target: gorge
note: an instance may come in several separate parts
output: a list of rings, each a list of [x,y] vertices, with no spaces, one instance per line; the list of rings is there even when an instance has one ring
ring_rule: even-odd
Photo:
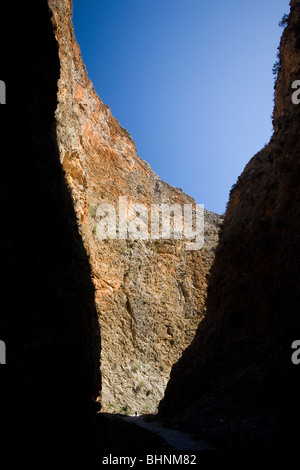
[[[102,410],[127,414],[155,412],[164,392],[172,365],[178,360],[182,352],[190,343],[200,320],[204,316],[207,282],[206,277],[211,267],[222,217],[204,209],[204,247],[200,250],[187,250],[183,239],[139,236],[128,237],[126,231],[102,239],[97,236],[100,222],[99,207],[114,208],[118,216],[117,227],[120,227],[121,215],[120,205],[125,204],[126,220],[134,224],[134,215],[130,216],[130,208],[139,203],[140,213],[144,208],[151,215],[151,207],[161,205],[168,206],[177,205],[183,213],[184,206],[195,206],[195,201],[180,190],[162,181],[145,161],[137,155],[135,145],[129,134],[112,115],[108,106],[102,103],[88,77],[74,33],[72,21],[72,5],[70,1],[51,1],[49,3],[53,14],[52,21],[58,45],[61,68],[58,84],[58,104],[56,112],[57,138],[61,162],[71,191],[84,244],[90,259],[102,342],[101,355],[102,390],[100,399]],[[147,222],[150,231],[150,215]]]
[[[280,43],[280,66],[276,82],[273,118],[274,133],[269,143],[250,160],[231,192],[225,217],[204,209],[204,246],[198,250],[186,250],[185,238],[171,239],[113,238],[98,239],[97,227],[100,221],[98,208],[102,203],[117,207],[120,197],[126,197],[128,204],[141,204],[150,211],[151,205],[195,206],[195,201],[181,190],[166,183],[139,157],[131,136],[112,115],[108,106],[102,103],[88,77],[73,30],[71,0],[35,0],[17,6],[5,1],[5,15],[14,26],[2,40],[11,46],[3,54],[3,79],[7,88],[7,105],[0,107],[2,130],[2,212],[1,253],[3,276],[0,336],[6,346],[7,364],[1,369],[0,410],[1,423],[0,440],[3,446],[23,442],[27,448],[52,446],[73,452],[123,451],[134,448],[168,450],[169,446],[150,431],[138,429],[119,415],[144,414],[167,428],[186,433],[216,449],[237,449],[287,447],[295,445],[297,438],[299,372],[291,358],[293,341],[300,337],[299,302],[300,255],[299,250],[300,221],[299,178],[299,106],[294,103],[292,84],[300,78],[300,0],[290,0],[291,9]]]

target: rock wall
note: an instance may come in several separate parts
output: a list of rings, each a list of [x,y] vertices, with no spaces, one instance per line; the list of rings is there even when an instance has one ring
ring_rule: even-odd
[[[89,419],[92,401],[98,396],[101,385],[99,370],[100,334],[94,298],[94,290],[88,258],[78,228],[72,199],[63,174],[57,147],[55,113],[57,105],[57,84],[60,74],[59,56],[47,2],[42,0],[17,3],[5,2],[1,6],[1,20],[12,28],[1,28],[1,44],[5,45],[1,54],[2,75],[7,91],[7,102],[1,109],[1,219],[2,223],[0,239],[2,277],[1,294],[0,338],[6,344],[6,364],[0,367],[0,431],[1,455],[10,448],[10,462],[26,448],[32,459],[43,446],[49,446],[51,452],[43,455],[48,456],[61,445],[66,451],[69,442],[74,447],[72,456],[83,446],[88,433],[85,426]]]
[[[88,77],[73,30],[71,0],[48,0],[53,13],[53,24],[58,44],[61,68],[58,86],[58,104],[56,112],[57,132],[60,157],[72,194],[81,232],[92,268],[102,340],[101,364],[102,378],[102,409],[114,412],[135,413],[154,412],[164,392],[172,365],[191,342],[199,322],[204,317],[207,285],[206,278],[212,263],[222,217],[205,210],[205,245],[200,251],[186,251],[184,240],[98,239],[97,234],[97,207],[104,202],[118,208],[120,196],[127,197],[129,203],[139,203],[150,209],[151,204],[169,203],[186,204],[196,203],[179,189],[164,183],[137,154],[135,144],[129,134],[112,115],[108,106],[104,105],[96,93]]]
[[[199,327],[194,341],[173,369],[165,396],[159,406],[159,416],[166,421],[210,440],[214,445],[226,448],[265,447],[276,445],[283,449],[285,445],[293,447],[297,435],[296,428],[299,421],[299,403],[296,392],[299,388],[299,369],[291,362],[292,342],[300,336],[300,302],[299,291],[300,255],[300,195],[299,191],[300,169],[300,139],[299,128],[300,106],[292,103],[292,82],[300,77],[300,0],[292,0],[290,16],[282,36],[280,48],[280,67],[275,90],[275,104],[273,116],[274,132],[269,144],[254,156],[243,171],[231,193],[209,282],[207,315]]]

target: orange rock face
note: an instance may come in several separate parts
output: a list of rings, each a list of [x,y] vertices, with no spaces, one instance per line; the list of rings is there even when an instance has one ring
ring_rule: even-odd
[[[205,210],[205,246],[198,250],[187,250],[185,240],[161,239],[99,239],[97,229],[99,222],[98,208],[100,204],[109,204],[118,209],[120,196],[126,197],[129,204],[141,204],[150,211],[152,204],[191,204],[195,206],[195,201],[180,190],[165,183],[155,174],[148,164],[137,155],[135,144],[129,134],[112,115],[109,107],[103,104],[87,75],[73,31],[70,1],[49,0],[56,37],[58,42],[61,67],[56,115],[58,141],[61,161],[71,190],[83,240],[90,259],[95,287],[102,342],[101,362],[102,382],[102,409],[128,413],[154,412],[164,392],[172,365],[191,342],[199,322],[204,317],[207,285],[206,278],[214,257],[221,217]]]

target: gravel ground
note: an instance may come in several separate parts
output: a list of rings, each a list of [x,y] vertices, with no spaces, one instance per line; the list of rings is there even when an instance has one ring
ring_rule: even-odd
[[[213,450],[213,448],[201,441],[194,441],[189,435],[176,430],[169,429],[162,426],[157,422],[150,422],[146,421],[142,416],[137,416],[135,417],[131,416],[123,418],[126,422],[131,423],[153,432],[165,440],[167,444],[176,450]]]

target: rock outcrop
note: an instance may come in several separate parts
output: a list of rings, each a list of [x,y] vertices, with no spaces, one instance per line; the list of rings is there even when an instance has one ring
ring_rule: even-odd
[[[275,104],[273,116],[274,132],[269,144],[252,158],[239,178],[231,193],[209,282],[207,315],[199,327],[193,342],[173,369],[164,398],[159,407],[159,417],[172,425],[188,430],[222,448],[265,447],[276,445],[280,448],[296,443],[300,411],[297,393],[299,386],[299,369],[291,362],[292,342],[300,337],[300,299],[299,292],[300,256],[300,194],[299,190],[300,172],[300,106],[292,103],[292,83],[300,78],[300,0],[292,0],[290,14],[281,40],[280,51],[280,67],[275,90]]]
[[[22,454],[24,447],[31,453],[32,459],[43,446],[49,446],[52,453],[60,444],[66,451],[68,443],[72,443],[74,456],[78,448],[83,448],[88,431],[85,427],[89,420],[92,402],[98,395],[101,387],[99,370],[100,334],[94,298],[94,290],[88,258],[78,228],[72,199],[61,167],[56,140],[55,112],[57,105],[57,84],[60,74],[59,56],[47,1],[35,0],[28,2],[4,2],[1,6],[1,19],[12,28],[1,28],[1,44],[5,44],[1,55],[2,77],[7,89],[7,102],[1,109],[1,217],[2,225],[0,239],[2,276],[1,293],[0,337],[6,346],[6,365],[1,365],[0,408],[0,431],[1,455],[12,444],[10,459]]]
[[[193,200],[182,191],[163,182],[137,154],[135,145],[130,135],[112,115],[108,106],[104,105],[96,93],[83,64],[79,47],[74,36],[72,21],[72,4],[70,0],[48,0],[53,14],[53,24],[59,48],[60,66],[60,78],[58,84],[58,104],[56,112],[57,134],[60,157],[73,198],[82,236],[88,253],[92,269],[102,341],[101,363],[102,379],[102,409],[112,412],[133,413],[154,412],[164,392],[172,365],[178,360],[182,352],[191,342],[199,322],[204,317],[207,285],[206,278],[212,263],[222,217],[205,210],[205,244],[201,250],[187,251],[184,240],[119,239],[99,239],[97,235],[97,209],[100,204],[110,204],[118,210],[120,196],[127,197],[128,204],[140,203],[150,211],[151,204],[196,204]]]

